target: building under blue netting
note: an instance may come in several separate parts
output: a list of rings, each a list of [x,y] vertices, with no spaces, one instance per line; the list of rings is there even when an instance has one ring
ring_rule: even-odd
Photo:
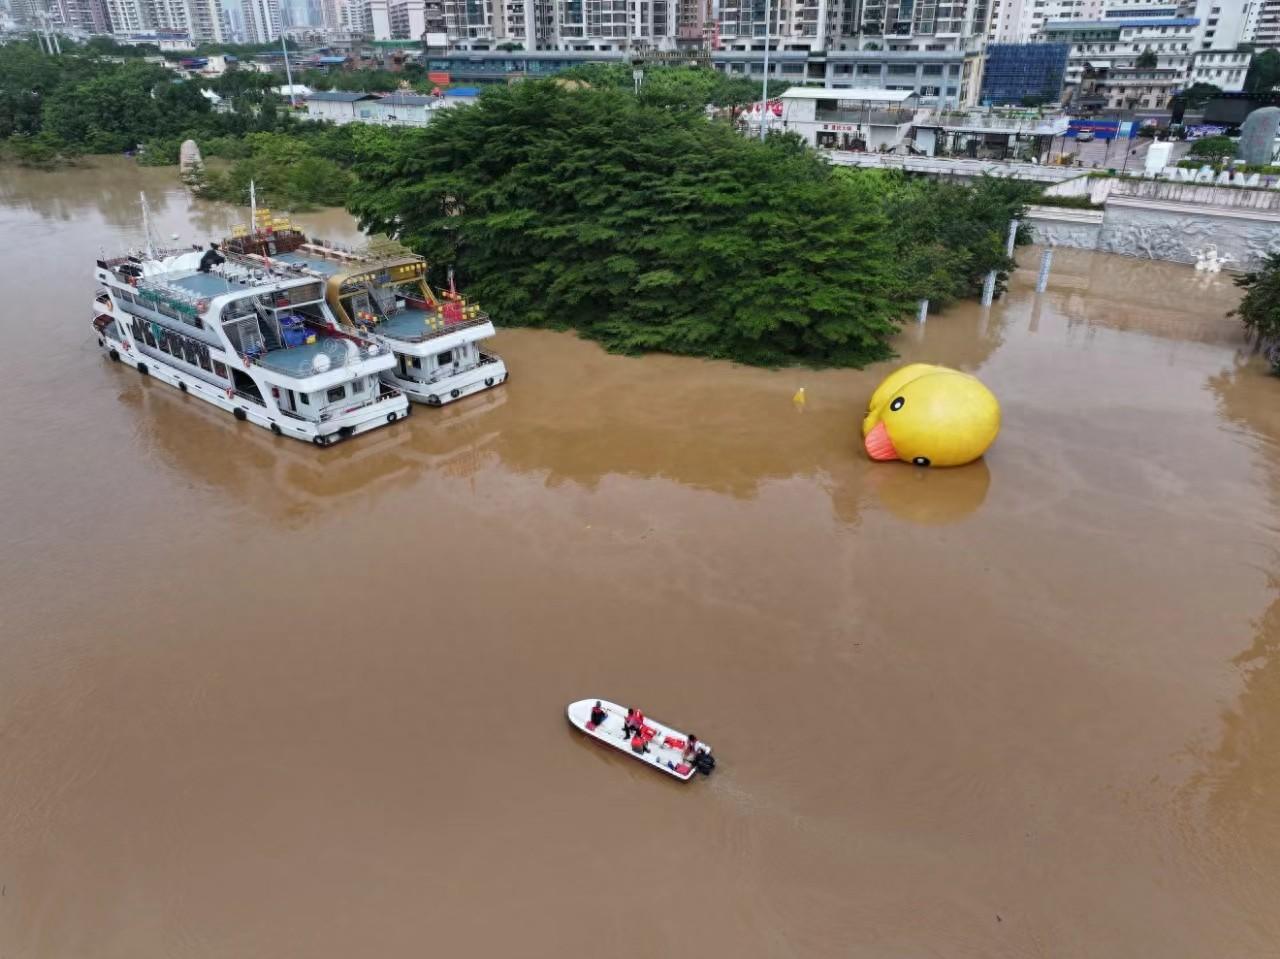
[[[990,105],[1019,105],[1028,97],[1044,99],[1048,103],[1056,103],[1061,96],[1070,44],[1065,43],[1030,43],[1026,44],[993,44],[988,46],[981,88],[981,102]]]

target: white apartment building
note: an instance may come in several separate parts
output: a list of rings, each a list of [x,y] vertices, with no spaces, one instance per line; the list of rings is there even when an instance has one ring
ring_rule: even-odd
[[[120,38],[143,32],[186,33],[194,43],[212,43],[225,42],[230,36],[229,22],[222,5],[222,0],[105,0],[105,21],[109,22],[112,33]]]
[[[1187,86],[1199,83],[1213,84],[1226,92],[1241,92],[1252,56],[1249,52],[1207,50],[1195,52],[1191,71],[1187,78]]]
[[[402,39],[419,40],[427,30],[427,0],[390,0],[388,10],[391,39]]]
[[[270,43],[279,39],[282,27],[282,21],[278,0],[241,0],[241,12],[244,23],[244,41],[250,43]]]
[[[375,40],[392,40],[390,13],[388,0],[364,0],[364,31]]]
[[[1093,20],[1102,18],[1102,0],[991,0],[991,12],[988,38],[990,42],[1009,43],[1030,43],[1048,20]]]
[[[1252,39],[1258,49],[1273,49],[1280,48],[1280,0],[1257,0]]]

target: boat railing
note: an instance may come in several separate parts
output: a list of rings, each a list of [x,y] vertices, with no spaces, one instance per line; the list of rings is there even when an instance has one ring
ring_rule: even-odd
[[[259,395],[236,389],[237,390],[233,390],[234,395],[246,400],[265,407],[264,399]]]
[[[499,362],[499,358],[495,355],[483,352],[479,352],[479,365],[482,366]]]
[[[396,397],[401,396],[401,391],[380,382],[377,394],[357,404],[346,407],[337,412],[329,411],[322,412],[319,417],[319,422],[327,422],[336,417],[344,416],[356,411]]]
[[[481,312],[472,318],[465,320],[453,322],[445,321],[441,326],[426,326],[418,333],[385,332],[380,329],[380,325],[373,327],[375,331],[388,338],[403,342],[418,343],[454,333],[467,329],[478,327],[491,323],[491,319],[487,313]]]
[[[325,370],[314,369],[303,370],[289,357],[289,353],[299,347],[283,347],[248,355],[250,360],[263,368],[297,378],[304,378],[313,374],[352,365],[377,356],[385,355],[382,348],[373,343],[352,337],[339,336],[331,331],[328,335],[317,333],[317,343],[308,345],[318,346],[318,355],[324,355],[329,361]]]

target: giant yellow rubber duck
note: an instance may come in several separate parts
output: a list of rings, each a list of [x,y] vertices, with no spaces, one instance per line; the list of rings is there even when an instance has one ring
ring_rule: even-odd
[[[880,461],[902,460],[920,466],[957,466],[972,462],[983,455],[995,439],[1000,427],[1000,408],[995,396],[975,377],[949,368],[926,364],[910,364],[891,373],[872,394],[862,428],[865,449],[872,459]]]

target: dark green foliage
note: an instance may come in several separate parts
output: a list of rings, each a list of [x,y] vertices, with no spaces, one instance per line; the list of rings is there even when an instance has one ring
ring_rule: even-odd
[[[682,66],[645,67],[640,94],[641,101],[647,105],[686,109],[701,109],[709,105],[716,107],[739,107],[759,101],[761,92],[761,82],[744,76],[731,76],[709,68]],[[585,64],[560,73],[559,79],[578,81],[599,89],[610,89],[631,93],[634,89],[633,67],[623,64]],[[787,82],[770,82],[770,97],[776,97],[790,87]]]
[[[1226,158],[1235,156],[1236,150],[1236,143],[1228,136],[1210,136],[1194,141],[1188,151],[1189,156],[1213,159]]]
[[[408,82],[415,77],[383,70],[359,70],[326,72],[319,70],[308,70],[296,77],[296,81],[318,90],[335,90],[357,92],[391,92],[400,88],[402,82]],[[430,86],[417,74],[417,89],[421,90]]]
[[[366,229],[388,233],[427,256],[438,280],[453,265],[460,281],[506,325],[571,327],[621,352],[659,351],[731,358],[748,363],[858,364],[885,356],[898,319],[923,295],[941,305],[976,291],[986,271],[1010,266],[1002,248],[1010,216],[1020,213],[1034,187],[996,179],[965,188],[873,172],[834,170],[795,139],[776,135],[764,144],[737,135],[728,124],[708,123],[690,97],[657,91],[647,101],[587,70],[586,86],[536,80],[487,92],[476,107],[451,112],[420,133],[367,129],[360,135],[350,207]]]
[[[1270,253],[1260,269],[1240,275],[1234,281],[1236,285],[1246,290],[1241,302],[1232,314],[1240,317],[1246,329],[1254,338],[1257,345],[1267,351],[1272,360],[1274,371],[1280,374],[1280,253]]]
[[[1155,68],[1158,64],[1158,56],[1150,47],[1146,47],[1138,56],[1135,61],[1135,65],[1140,68]]]
[[[1066,196],[1042,195],[1034,200],[1036,205],[1062,208],[1077,209],[1100,210],[1105,208],[1104,204],[1094,203],[1089,196]]]
[[[1026,204],[1039,196],[1041,187],[1020,181],[985,177],[970,186],[893,174],[871,174],[883,179],[887,215],[893,226],[893,241],[896,249],[895,262],[908,296],[928,299],[937,308],[980,293],[986,274],[993,270],[998,272],[997,290],[1002,290],[1013,263],[1005,254],[1009,221],[1024,216]],[[845,171],[844,176],[867,176]]]
[[[486,93],[476,107],[451,112],[426,131],[398,139],[371,129],[362,143],[350,205],[366,228],[391,234],[428,257],[438,273],[455,263],[461,281],[505,324],[571,327],[621,352],[659,351],[731,358],[752,363],[861,363],[888,355],[887,341],[904,306],[895,282],[887,221],[865,183],[844,183],[814,153],[780,136],[765,144],[743,139],[727,125],[706,122],[700,115],[638,103],[634,96],[611,89],[567,87],[555,81],[528,81]]]
[[[1251,94],[1265,94],[1280,86],[1280,53],[1272,48],[1256,54],[1251,59],[1244,83],[1245,92]]]
[[[313,206],[341,206],[345,201],[353,178],[341,161],[349,159],[351,134],[348,127],[321,129],[306,138],[280,133],[254,133],[239,141],[241,158],[227,170],[205,170],[196,190],[202,197],[242,204],[247,202],[249,182],[254,181],[263,204],[297,210]]]
[[[1189,108],[1198,108],[1214,98],[1222,95],[1222,89],[1213,84],[1198,82],[1183,90],[1180,96]]]

